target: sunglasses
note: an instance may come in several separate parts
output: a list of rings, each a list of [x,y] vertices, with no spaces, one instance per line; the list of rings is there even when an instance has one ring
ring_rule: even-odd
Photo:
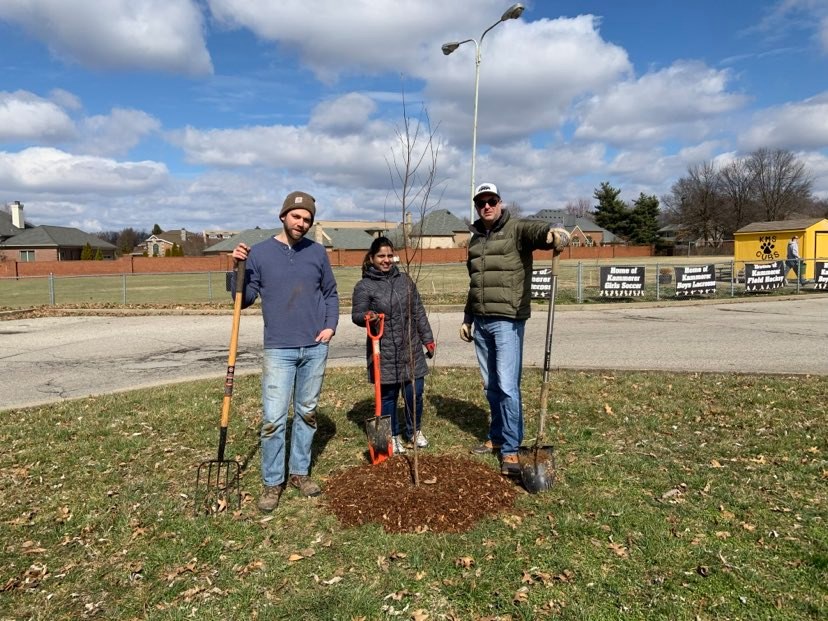
[[[496,206],[499,203],[500,199],[496,197],[491,197],[487,199],[474,200],[475,208],[479,209],[483,208],[487,204],[492,207]]]

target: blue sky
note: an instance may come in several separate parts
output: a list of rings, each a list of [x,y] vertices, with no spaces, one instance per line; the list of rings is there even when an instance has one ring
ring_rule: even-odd
[[[466,44],[447,57],[439,50],[443,42],[479,37],[509,7],[509,1],[477,0],[0,0],[0,203],[22,200],[29,222],[80,227],[89,231],[141,228],[234,229],[275,226],[279,204],[287,193],[298,188],[317,196],[319,220],[400,219],[388,167],[402,120],[401,92],[411,117],[426,109],[438,146],[436,203],[462,217],[469,213],[474,65],[474,44]],[[790,149],[807,164],[818,197],[828,198],[828,0],[594,0],[527,0],[521,18],[500,23],[482,40],[476,180],[496,182],[505,201],[518,203],[527,214],[588,199],[601,181],[610,181],[630,202],[641,192],[662,196],[691,165],[704,161],[723,163],[761,147]]]

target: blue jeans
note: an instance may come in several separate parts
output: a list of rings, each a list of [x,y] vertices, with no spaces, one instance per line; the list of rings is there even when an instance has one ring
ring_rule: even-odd
[[[263,418],[260,435],[262,480],[267,487],[281,485],[285,480],[285,442],[289,407],[292,400],[294,413],[291,440],[289,468],[289,474],[308,475],[310,466],[312,441],[317,428],[316,411],[321,391],[329,345],[320,343],[310,347],[275,349],[265,349],[262,380]]]
[[[525,321],[475,315],[474,320],[474,343],[486,395],[491,411],[490,428],[488,438],[495,445],[501,446],[501,454],[516,454],[523,439],[523,412],[520,388],[522,373],[523,344]]]
[[[391,421],[392,435],[399,435],[400,428],[397,413],[397,402],[399,394],[402,390],[404,398],[405,438],[412,438],[414,434],[414,417],[411,413],[416,413],[416,429],[420,430],[423,408],[424,378],[418,378],[413,382],[408,382],[389,384],[381,384],[381,415],[390,415]]]

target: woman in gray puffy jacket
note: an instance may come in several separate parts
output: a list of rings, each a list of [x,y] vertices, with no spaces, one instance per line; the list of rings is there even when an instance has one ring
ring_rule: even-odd
[[[367,321],[376,321],[379,313],[385,316],[380,348],[381,415],[390,415],[394,453],[404,453],[405,449],[401,435],[402,430],[397,417],[397,402],[399,394],[403,392],[405,407],[405,439],[409,442],[416,442],[418,447],[426,447],[429,443],[420,429],[423,407],[424,378],[428,371],[426,357],[433,357],[435,350],[434,337],[419,294],[414,281],[394,264],[394,247],[388,238],[380,237],[374,240],[364,259],[361,279],[355,286],[352,298],[352,320],[357,326],[365,327]],[[374,382],[373,356],[370,339],[366,338],[369,381]]]

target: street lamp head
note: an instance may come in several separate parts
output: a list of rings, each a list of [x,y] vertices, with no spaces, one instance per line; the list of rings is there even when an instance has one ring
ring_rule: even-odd
[[[516,3],[507,9],[503,14],[500,21],[505,21],[511,19],[517,19],[523,12],[525,8],[521,3]]]
[[[449,42],[442,45],[442,51],[444,55],[449,55],[454,51],[460,46],[460,42]]]

